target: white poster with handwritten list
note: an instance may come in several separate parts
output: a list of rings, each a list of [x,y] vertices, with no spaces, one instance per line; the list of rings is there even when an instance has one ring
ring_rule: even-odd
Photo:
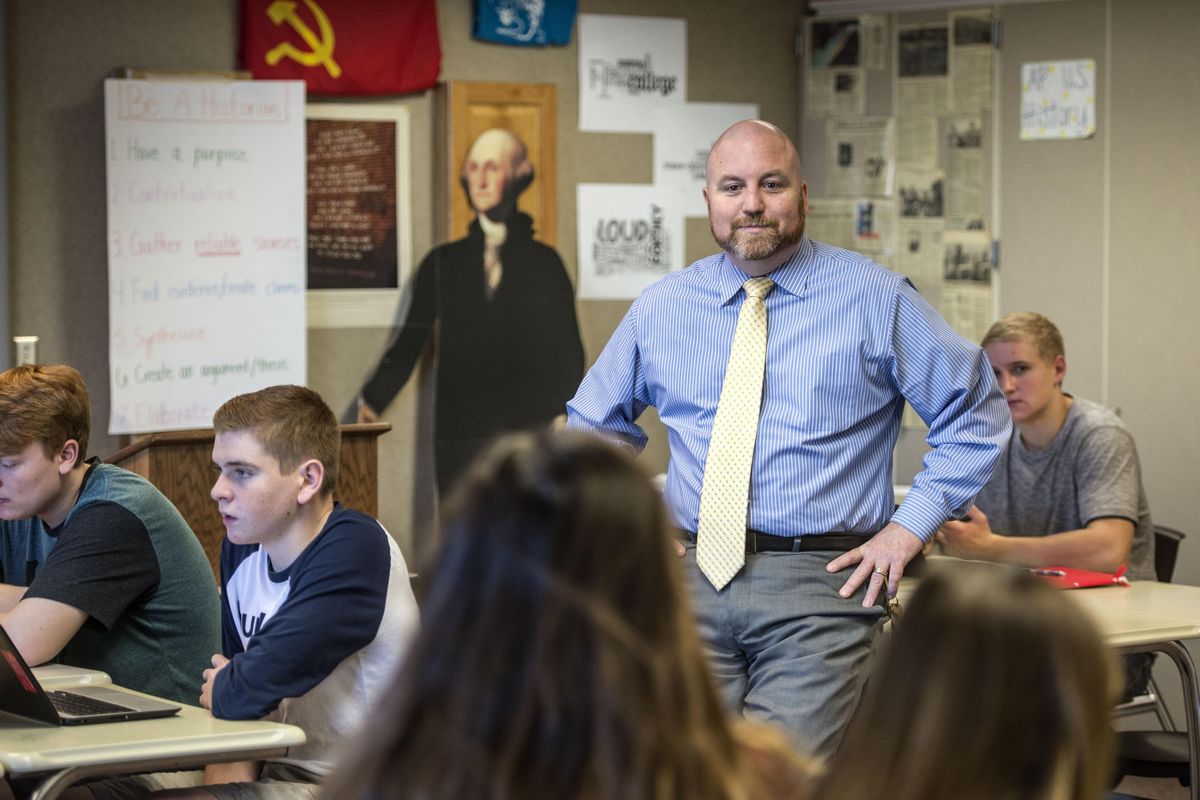
[[[106,79],[105,84],[106,144],[108,207],[111,433],[120,434],[210,427],[214,410],[233,395],[280,383],[306,383],[305,271],[305,196],[304,83],[299,81],[235,81],[179,82]]]
[[[1022,65],[1021,125],[1020,140],[1079,139],[1092,136],[1096,129],[1095,89],[1096,85],[1096,71],[1094,59],[1027,63]]]

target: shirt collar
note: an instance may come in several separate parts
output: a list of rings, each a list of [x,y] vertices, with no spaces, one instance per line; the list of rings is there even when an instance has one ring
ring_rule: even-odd
[[[487,217],[485,214],[479,213],[477,217],[484,234],[485,242],[492,244],[499,245],[503,244],[506,238],[507,228],[503,222],[496,222]]]
[[[811,241],[805,234],[793,256],[766,276],[775,282],[776,288],[798,297],[802,297],[812,270],[812,258],[813,246]],[[727,304],[735,297],[749,277],[734,265],[727,255],[723,253],[717,278],[721,305]]]

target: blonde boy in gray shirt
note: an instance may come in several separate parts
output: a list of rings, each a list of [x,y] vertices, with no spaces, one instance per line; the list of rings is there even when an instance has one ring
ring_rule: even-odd
[[[1105,407],[1062,391],[1066,365],[1062,335],[1052,321],[1037,313],[1015,312],[995,322],[981,341],[1013,417],[1013,433],[991,479],[978,495],[966,521],[945,522],[936,537],[947,555],[1033,567],[1061,566],[1111,572],[1126,564],[1131,579],[1155,579],[1153,527],[1134,440],[1122,421]],[[1126,657],[1127,697],[1140,693],[1146,685],[1151,658],[1143,653]]]
[[[1153,529],[1135,444],[1123,422],[1106,408],[1062,391],[1066,365],[1061,334],[1052,322],[1038,313],[1019,312],[1007,315],[993,325],[982,342],[1014,419],[1013,435],[991,479],[978,496],[967,520],[945,523],[937,538],[949,555],[1034,567],[1063,566],[1109,572],[1127,564],[1131,578],[1153,579]]]

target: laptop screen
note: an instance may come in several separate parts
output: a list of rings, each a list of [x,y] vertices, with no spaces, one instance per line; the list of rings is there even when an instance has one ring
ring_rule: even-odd
[[[5,630],[0,626],[0,701],[0,711],[26,718],[55,725],[60,724],[59,717],[28,666]]]

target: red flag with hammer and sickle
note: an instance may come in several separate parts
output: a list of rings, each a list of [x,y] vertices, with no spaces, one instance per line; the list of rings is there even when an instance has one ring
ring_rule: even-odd
[[[309,93],[336,95],[363,95],[413,93],[432,87],[438,78],[441,56],[434,0],[242,0],[241,62],[258,79],[304,79]]]

